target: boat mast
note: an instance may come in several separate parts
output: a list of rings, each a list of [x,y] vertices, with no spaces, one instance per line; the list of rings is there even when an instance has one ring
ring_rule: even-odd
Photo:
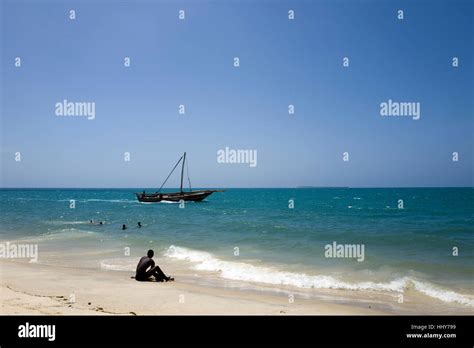
[[[176,168],[180,162],[182,159],[183,161],[183,156],[182,156],[175,165],[163,183],[157,192],[157,193],[161,192],[161,190],[166,183],[169,178]]]
[[[183,181],[184,171],[184,167],[186,159],[186,151],[183,156],[182,169],[181,176],[181,180],[180,191],[182,194],[183,190]]]

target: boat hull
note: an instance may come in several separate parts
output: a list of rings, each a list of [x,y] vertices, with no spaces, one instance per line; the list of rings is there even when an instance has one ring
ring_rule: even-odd
[[[165,193],[154,193],[150,194],[144,193],[136,193],[136,196],[139,202],[154,203],[152,202],[170,201],[174,202],[187,201],[191,201],[198,202],[203,200],[210,195],[215,192],[219,192],[222,190],[200,190],[198,191],[181,192]]]

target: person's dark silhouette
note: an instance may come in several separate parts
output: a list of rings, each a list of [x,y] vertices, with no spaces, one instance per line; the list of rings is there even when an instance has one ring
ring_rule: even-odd
[[[142,226],[141,222],[138,222],[138,227],[141,228]]]
[[[171,281],[175,279],[165,275],[163,271],[161,270],[159,266],[156,266],[154,260],[152,259],[154,255],[154,250],[148,250],[147,255],[141,258],[137,266],[135,279],[138,281],[148,281],[153,276],[156,280],[161,282],[164,281]]]
[[[123,223],[122,230],[126,230],[127,228],[128,227],[124,224]]]

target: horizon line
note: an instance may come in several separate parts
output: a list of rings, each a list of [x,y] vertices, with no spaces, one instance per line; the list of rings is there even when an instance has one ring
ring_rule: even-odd
[[[292,187],[284,186],[251,187],[235,187],[203,186],[192,188],[195,189],[213,189],[211,188],[220,189],[378,189],[401,188],[470,188],[474,188],[474,186],[296,186]],[[100,190],[100,189],[104,190],[109,189],[113,190],[124,189],[137,190],[141,191],[148,188],[128,187],[48,187],[0,187],[0,190],[17,189],[66,189],[71,190],[75,189]],[[170,187],[165,190],[174,189],[180,189],[177,187]]]

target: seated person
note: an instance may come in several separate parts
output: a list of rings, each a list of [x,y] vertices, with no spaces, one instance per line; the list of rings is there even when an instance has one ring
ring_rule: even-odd
[[[148,250],[147,255],[141,258],[137,266],[135,279],[138,281],[148,281],[153,276],[156,280],[161,282],[164,281],[172,281],[175,279],[165,275],[159,266],[155,266],[155,263],[153,259],[154,254],[154,250]]]

